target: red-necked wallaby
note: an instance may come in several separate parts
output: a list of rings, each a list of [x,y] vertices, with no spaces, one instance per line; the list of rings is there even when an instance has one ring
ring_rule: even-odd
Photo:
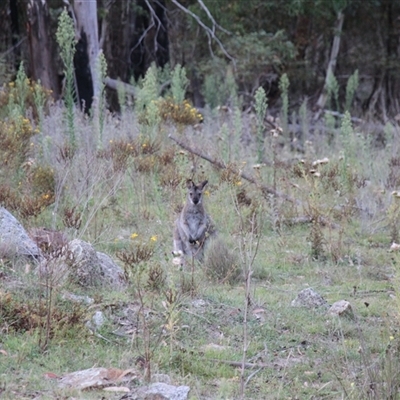
[[[207,180],[197,185],[192,180],[188,180],[187,183],[188,192],[187,201],[179,216],[175,222],[174,235],[174,249],[173,254],[176,256],[192,256],[201,261],[203,257],[205,243],[208,236],[215,233],[210,218],[207,214],[203,205],[203,190],[208,182]]]

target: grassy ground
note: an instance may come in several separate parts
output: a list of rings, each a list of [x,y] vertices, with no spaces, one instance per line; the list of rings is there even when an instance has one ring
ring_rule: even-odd
[[[40,281],[32,266],[4,259],[1,264],[0,311],[0,393],[2,398],[52,398],[119,399],[122,395],[93,390],[82,393],[57,387],[57,380],[45,378],[50,371],[58,375],[95,366],[137,369],[143,383],[146,372],[168,374],[173,384],[191,386],[190,399],[239,399],[241,380],[244,384],[244,399],[333,399],[398,398],[399,372],[398,350],[400,341],[397,295],[398,277],[398,254],[388,250],[398,235],[398,200],[392,193],[400,181],[398,129],[385,130],[385,145],[378,145],[367,126],[328,132],[323,124],[303,133],[300,141],[302,152],[292,150],[288,136],[266,133],[263,165],[257,165],[256,120],[249,114],[240,115],[223,111],[204,111],[204,121],[199,128],[163,122],[150,132],[129,109],[120,116],[106,115],[102,142],[100,147],[91,119],[77,115],[75,124],[78,148],[73,158],[65,155],[65,131],[61,107],[54,106],[43,122],[42,138],[36,137],[31,155],[35,162],[50,165],[56,173],[55,201],[37,216],[22,219],[27,228],[42,226],[63,231],[70,239],[78,237],[93,244],[97,250],[110,254],[127,271],[131,283],[123,293],[53,284],[49,301],[49,285]],[[185,199],[185,182],[188,177],[197,181],[208,179],[206,206],[234,262],[229,265],[215,252],[201,265],[188,265],[182,269],[172,264],[172,224]],[[351,303],[355,315],[353,319],[328,316],[325,309],[291,308],[291,302],[301,290],[311,286],[331,304],[344,298]],[[229,168],[221,169],[181,148],[168,138],[169,133]],[[101,336],[91,335],[83,324],[97,310],[102,310],[108,321],[100,329]],[[124,264],[117,255],[137,253],[139,247],[151,250],[151,258],[139,263]],[[78,306],[62,299],[65,291],[93,297],[94,306]],[[47,326],[44,322],[50,307],[52,315],[48,345],[43,346]],[[289,197],[269,194],[265,187]],[[243,178],[242,173],[252,176],[255,184]],[[246,370],[241,373],[244,347]],[[252,276],[246,293],[245,277]],[[329,162],[312,164],[328,156]]]

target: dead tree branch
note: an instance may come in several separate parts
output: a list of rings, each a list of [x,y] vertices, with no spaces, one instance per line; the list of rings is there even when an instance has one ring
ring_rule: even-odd
[[[202,9],[203,9],[212,23],[213,25],[213,32],[215,32],[215,27],[227,34],[229,35],[233,34],[222,27],[218,24],[216,22],[209,10],[205,5],[202,0],[197,0]]]
[[[279,192],[268,186],[261,184],[252,176],[246,173],[241,171],[237,171],[238,175],[243,179],[257,186],[261,191],[265,197],[268,195],[273,195],[281,198],[292,203],[298,204],[298,201],[283,193]],[[220,169],[226,169],[227,167],[224,163],[218,160],[214,159],[208,155],[203,153],[201,150],[192,148],[187,144],[169,134],[169,138],[179,145],[179,146],[193,154],[198,156],[203,159],[209,162],[215,166]]]
[[[107,76],[104,80],[104,84],[111,89],[116,90],[120,89],[120,88],[127,94],[131,96],[135,97],[136,92],[135,87],[119,80],[113,79]]]
[[[171,0],[173,4],[174,4],[185,13],[191,16],[204,30],[207,36],[210,50],[210,52],[213,56],[213,52],[211,46],[211,40],[213,39],[218,45],[225,56],[231,61],[235,64],[235,59],[229,54],[219,39],[215,34],[215,27],[216,27],[226,33],[227,31],[223,29],[218,25],[216,24],[214,19],[209,11],[201,1],[199,1],[200,6],[203,8],[213,24],[213,28],[211,29],[205,24],[201,20],[198,16],[178,2],[177,0]]]
[[[243,179],[253,184],[260,189],[266,199],[268,195],[272,195],[280,198],[284,200],[300,206],[302,205],[300,201],[289,196],[283,193],[277,191],[268,186],[264,185],[259,182],[252,176],[241,171],[237,171],[238,175]],[[219,169],[226,169],[229,167],[219,160],[215,159],[208,155],[203,153],[201,150],[193,148],[186,143],[180,140],[169,134],[169,138],[182,148],[195,155],[209,162],[213,165]],[[313,223],[312,218],[308,216],[303,216],[286,221],[286,223],[290,224]],[[335,223],[330,221],[321,215],[320,220],[323,225],[331,227],[333,229],[338,229],[341,227]]]
[[[323,90],[316,104],[319,110],[316,114],[315,119],[318,119],[321,113],[321,111],[325,106],[328,96],[327,89],[330,76],[334,74],[336,66],[340,45],[344,19],[344,14],[341,9],[337,14],[336,24],[335,28],[335,32],[328,65],[327,69],[326,74],[325,82]]]

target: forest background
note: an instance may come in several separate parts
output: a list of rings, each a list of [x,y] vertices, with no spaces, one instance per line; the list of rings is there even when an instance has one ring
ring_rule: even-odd
[[[258,86],[265,88],[271,108],[280,100],[279,79],[286,72],[290,82],[291,107],[299,106],[306,97],[312,110],[317,111],[326,105],[322,95],[329,71],[335,76],[339,87],[338,102],[333,108],[341,108],[345,101],[345,88],[349,77],[357,70],[359,83],[352,112],[357,116],[365,115],[384,121],[400,112],[398,94],[399,87],[400,21],[400,4],[393,0],[317,0],[181,1],[173,0],[101,1],[95,2],[75,1],[69,7],[75,18],[78,42],[75,57],[76,79],[80,100],[90,107],[93,91],[89,70],[99,50],[104,51],[109,78],[129,83],[142,77],[153,61],[159,67],[179,64],[185,67],[190,81],[188,94],[196,107],[221,105],[229,102],[229,94],[220,88],[227,75],[232,73],[245,107],[249,105]],[[0,83],[8,82],[15,75],[21,61],[25,62],[28,76],[51,90],[57,100],[61,95],[64,74],[55,35],[58,17],[68,2],[60,1],[11,0],[1,2],[0,59]],[[119,109],[115,91],[108,94],[111,109]],[[108,85],[114,87],[111,80]]]

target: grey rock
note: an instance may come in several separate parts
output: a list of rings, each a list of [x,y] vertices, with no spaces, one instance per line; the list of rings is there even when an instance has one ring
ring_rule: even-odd
[[[19,257],[20,256],[30,257],[37,259],[41,259],[41,251],[34,241],[30,237],[19,221],[9,212],[4,208],[0,206],[0,243],[2,250],[6,255]]]
[[[111,286],[116,288],[120,287],[124,287],[126,284],[124,276],[124,272],[122,268],[117,265],[111,258],[111,257],[106,254],[101,252],[97,252],[97,256],[99,260],[100,264],[100,268],[103,279],[105,283]]]
[[[74,239],[68,243],[68,264],[70,272],[70,279],[76,283],[84,287],[100,286],[101,282],[101,274],[100,263],[96,251],[92,245],[79,239]]]
[[[171,379],[169,375],[165,374],[157,373],[159,374],[152,374],[151,379],[152,382],[154,383],[158,383],[163,382],[161,383],[171,384]]]
[[[93,315],[90,320],[87,321],[85,325],[90,331],[94,333],[95,332],[103,326],[106,321],[106,319],[103,312],[98,310]]]
[[[336,302],[329,308],[328,313],[329,315],[343,317],[347,317],[354,318],[354,315],[353,310],[351,305],[348,301],[344,300],[341,300]]]
[[[302,290],[292,302],[290,306],[297,307],[314,308],[323,307],[327,307],[328,305],[327,301],[318,293],[312,288],[308,288]]]
[[[62,298],[66,300],[68,300],[75,303],[78,303],[90,305],[94,303],[94,299],[87,296],[76,295],[72,293],[68,292],[63,292],[62,294]]]
[[[122,268],[115,264],[110,257],[103,253],[97,252],[92,245],[79,239],[74,239],[65,246],[60,257],[42,261],[39,267],[39,273],[50,278],[60,284],[62,284],[68,281],[83,287],[96,287],[105,286],[117,290],[122,288],[126,285]]]
[[[160,382],[157,382],[147,386],[139,388],[132,396],[131,399],[140,400],[187,400],[190,389],[190,387],[186,386],[175,386]]]

